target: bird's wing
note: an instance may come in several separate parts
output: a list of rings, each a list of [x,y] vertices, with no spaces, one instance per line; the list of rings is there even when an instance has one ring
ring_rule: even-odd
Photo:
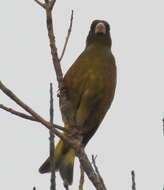
[[[98,75],[95,75],[95,73],[88,73],[88,77],[86,79],[87,82],[86,83],[80,98],[78,108],[76,114],[76,120],[77,126],[83,126],[85,122],[88,118],[90,115],[92,111],[96,109],[96,105],[97,105],[100,99],[101,93],[102,95],[101,91],[103,90],[103,83],[101,83],[100,79],[97,78]]]

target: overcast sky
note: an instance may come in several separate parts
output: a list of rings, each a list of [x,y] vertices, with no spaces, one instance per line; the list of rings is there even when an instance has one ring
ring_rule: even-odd
[[[118,70],[118,81],[115,98],[111,108],[104,120],[99,129],[86,148],[89,158],[93,154],[98,156],[96,161],[105,183],[108,189],[113,190],[118,190],[122,189],[131,190],[131,170],[135,170],[136,178],[137,190],[162,190],[164,185],[164,137],[162,131],[162,119],[164,115],[164,90],[163,86],[164,78],[164,36],[163,38],[164,30],[163,20],[164,16],[162,0],[139,0],[135,1],[125,0],[78,1],[72,0],[67,1],[61,0],[57,0],[53,16],[55,20],[54,30],[56,35],[57,45],[59,54],[60,54],[64,43],[69,24],[71,9],[75,11],[73,26],[71,36],[66,53],[62,61],[63,72],[65,73],[84,48],[86,37],[88,33],[91,22],[95,19],[103,19],[109,22],[111,26],[111,34],[113,43],[112,50],[115,56]],[[55,102],[55,122],[62,125],[56,94],[57,88],[56,83],[56,79],[51,60],[50,50],[47,35],[44,10],[32,1],[18,1],[2,1],[0,7],[0,80],[26,103],[45,118],[49,120],[49,83],[53,82],[54,86]],[[35,185],[37,190],[42,190],[49,189],[49,175],[42,175],[38,173],[38,169],[49,153],[48,130],[44,127],[37,123],[18,118],[0,109],[0,152],[0,188],[5,190],[14,189],[31,189]],[[20,108],[0,91],[0,103],[20,111],[24,111]],[[72,190],[78,189],[79,175],[79,165],[78,160],[76,160]],[[91,190],[95,188],[85,177],[85,189]],[[57,185],[58,189],[63,189],[61,180],[57,176]]]

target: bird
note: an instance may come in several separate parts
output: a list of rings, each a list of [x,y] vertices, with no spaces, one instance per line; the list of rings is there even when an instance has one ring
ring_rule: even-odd
[[[83,51],[66,73],[63,80],[64,86],[66,90],[67,97],[71,105],[71,111],[73,115],[75,122],[75,126],[76,130],[80,132],[82,140],[83,147],[85,147],[90,139],[94,135],[101,123],[107,112],[110,107],[114,97],[116,87],[117,79],[117,70],[114,56],[112,53],[111,48],[112,42],[110,32],[110,26],[107,21],[103,20],[94,20],[91,24],[88,36],[87,36],[85,49]],[[57,145],[54,152],[55,156],[55,163],[56,171],[60,171],[59,172],[64,182],[64,184],[71,185],[73,181],[73,174],[74,162],[76,154],[74,149],[64,142],[60,140]],[[41,166],[39,170],[40,173],[45,173],[50,172],[50,158],[48,158]],[[64,125],[65,128],[72,129],[66,122]],[[68,134],[64,132],[64,136]]]

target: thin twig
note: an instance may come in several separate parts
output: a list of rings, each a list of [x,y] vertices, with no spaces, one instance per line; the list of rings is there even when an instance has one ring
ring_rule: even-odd
[[[131,171],[132,181],[132,190],[136,190],[135,175],[135,174],[134,170]]]
[[[48,36],[49,38],[51,51],[52,59],[55,71],[56,71],[56,74],[59,87],[59,89],[60,91],[63,86],[63,76],[60,64],[60,61],[58,57],[57,48],[56,46],[54,33],[53,29],[52,14],[52,10],[56,1],[57,0],[53,0],[49,1],[43,5],[42,3],[38,2],[40,0],[35,0],[38,4],[42,6],[46,11],[47,25]],[[62,95],[62,92],[61,93]]]
[[[60,63],[64,55],[68,42],[71,32],[72,28],[73,20],[73,15],[74,13],[72,9],[71,14],[70,23],[69,27],[66,38],[64,46],[59,60],[60,60]]]
[[[83,190],[84,180],[84,171],[80,163],[80,179],[79,186],[79,190]]]
[[[45,4],[41,2],[38,0],[34,0],[35,2],[43,8],[45,9]]]
[[[51,185],[50,189],[52,190],[56,190],[56,184],[55,177],[56,179],[55,172],[55,163],[54,148],[55,150],[54,135],[52,130],[52,126],[50,130],[49,129],[50,133],[50,155],[51,171],[51,177],[50,182],[51,180]],[[53,90],[52,83],[50,83],[50,123],[53,124],[54,113],[53,102]]]
[[[100,173],[96,164],[96,162],[97,154],[96,156],[92,155],[92,162],[96,172],[99,180],[102,185],[103,185],[104,189],[106,189],[103,179],[100,174]]]
[[[106,190],[106,189],[103,184],[102,184],[98,178],[97,174],[95,172],[93,167],[92,166],[92,165],[89,160],[83,148],[82,147],[78,150],[80,151],[77,151],[77,155],[79,159],[80,163],[86,174],[90,180],[97,190]]]
[[[40,121],[36,119],[32,116],[25,114],[21,112],[19,112],[11,108],[7,107],[2,104],[0,104],[0,108],[12,114],[22,118],[25,119],[32,120],[30,121],[40,122]],[[60,125],[53,124],[53,126],[57,129],[67,132],[70,132],[68,130],[63,127],[59,126]]]
[[[26,119],[33,121],[38,121],[36,119],[31,116],[25,114],[17,111],[11,108],[7,107],[2,104],[0,104],[0,108],[15,115],[20,117]]]
[[[163,125],[163,136],[164,134],[164,118],[162,119]]]

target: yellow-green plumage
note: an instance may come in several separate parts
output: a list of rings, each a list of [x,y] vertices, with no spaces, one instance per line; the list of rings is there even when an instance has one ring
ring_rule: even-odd
[[[64,78],[64,86],[65,86],[68,98],[71,103],[72,107],[72,111],[75,119],[76,129],[80,131],[82,135],[82,142],[84,146],[85,146],[96,131],[104,117],[112,102],[114,95],[116,83],[116,70],[115,61],[111,51],[111,40],[109,32],[109,27],[108,23],[104,21],[97,20],[92,23],[90,31],[87,40],[85,49],[79,57],[71,67],[66,74]],[[67,144],[63,143],[64,142],[60,140],[55,150],[56,160],[56,166],[60,173],[65,183],[70,184],[72,183],[73,171],[73,166],[74,162],[75,154],[74,150],[70,148]],[[40,172],[43,173],[50,171],[50,166],[49,159],[40,167]],[[64,126],[69,128],[69,125]]]

